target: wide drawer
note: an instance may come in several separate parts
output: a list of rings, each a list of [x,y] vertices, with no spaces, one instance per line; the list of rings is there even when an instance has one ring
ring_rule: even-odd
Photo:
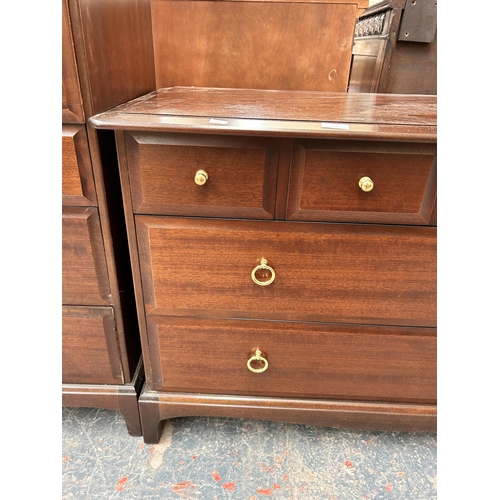
[[[123,383],[123,378],[117,341],[116,330],[113,311],[113,307],[63,307],[62,312],[62,378],[64,383],[111,384]]]
[[[146,312],[150,314],[251,318],[423,326],[436,326],[436,227],[400,227],[360,225],[249,221],[137,216],[136,221]],[[267,286],[260,286],[252,280],[253,269],[258,281],[266,281],[259,268],[264,257],[275,273],[275,280]]]
[[[159,391],[280,396],[433,403],[436,399],[436,338],[434,329],[294,323],[150,316],[147,321],[151,350],[154,388]],[[258,359],[251,360],[258,348],[268,364]],[[266,370],[259,373],[250,371],[248,364],[250,359],[250,368]]]
[[[134,212],[144,214],[189,215],[272,219],[274,215],[279,144],[279,139],[251,137],[227,137],[191,134],[144,133],[134,132],[125,135],[127,169],[129,174]]]
[[[99,217],[98,208],[63,207],[62,214],[62,298],[63,304],[72,305],[107,305],[111,303],[111,294]]]
[[[287,218],[293,220],[428,225],[436,198],[436,144],[392,143],[365,141],[296,140],[293,147],[290,183],[287,206]]]

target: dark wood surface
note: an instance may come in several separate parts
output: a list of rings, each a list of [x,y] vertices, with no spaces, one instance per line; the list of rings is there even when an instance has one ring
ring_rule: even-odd
[[[83,123],[85,120],[82,97],[80,90],[80,85],[74,49],[73,38],[69,13],[68,0],[63,0],[62,3],[62,121],[68,123]]]
[[[435,403],[436,399],[436,338],[434,329],[311,324],[165,317],[149,316],[148,327],[153,364],[154,390],[174,392],[253,395],[268,396]],[[258,347],[270,364],[264,373],[253,373],[247,367],[247,362]]]
[[[118,384],[124,382],[121,366],[119,350],[116,340],[116,328],[112,307],[63,307],[62,330],[62,383],[93,384]]]
[[[437,432],[437,410],[435,405],[342,401],[260,397],[148,392],[144,390],[139,399],[139,404],[144,441],[153,444],[159,441],[159,423],[165,419],[190,416],[213,416],[231,418],[249,418],[296,423],[318,426],[328,426],[342,428],[388,431],[418,431]]]
[[[389,224],[428,224],[436,196],[436,146],[428,144],[410,144],[354,141],[295,140],[294,144],[287,211],[287,218],[293,220],[384,223]],[[359,186],[359,180],[367,175],[374,183],[373,191],[363,192]]]
[[[62,130],[62,201],[63,205],[72,206],[97,206],[97,201],[87,136],[85,125],[63,125]]]
[[[92,207],[85,208],[81,207],[64,207],[62,221],[62,299],[64,305],[111,305],[110,289],[98,210]]]
[[[63,36],[63,105],[64,109],[65,83],[74,85],[80,99],[81,115],[74,119],[63,112],[63,295],[63,305],[73,308],[80,306],[92,310],[93,306],[110,305],[114,321],[109,356],[119,362],[118,370],[124,387],[132,381],[141,355],[136,314],[133,307],[134,299],[116,157],[113,133],[100,133],[86,126],[85,119],[94,113],[124,102],[154,89],[154,77],[149,0],[123,0],[119,2],[101,2],[97,0],[63,0],[64,31]],[[69,399],[76,405],[88,406],[105,404],[106,398],[95,398],[84,391]],[[71,51],[76,78],[68,79],[64,68],[69,66],[67,58]],[[92,371],[92,360],[89,352],[87,359],[89,366],[81,366],[81,377]],[[76,349],[73,355],[84,361],[85,350]],[[138,424],[137,396],[134,391],[136,419]],[[102,383],[96,370],[95,388]],[[135,425],[135,432],[140,434],[140,425]],[[80,328],[83,340],[85,327]],[[115,356],[113,349],[118,349],[119,355]],[[67,122],[78,122],[74,127]],[[91,206],[89,210],[77,207]]]
[[[156,0],[152,2],[153,39],[157,88],[180,85],[206,87],[302,90],[324,90],[346,92],[349,72],[354,25],[358,10],[356,3],[340,2],[315,3],[309,2],[269,2],[171,1]]]
[[[352,51],[352,60],[348,88],[348,92],[366,92],[400,94],[437,95],[437,42],[436,19],[436,2],[432,0],[406,1],[387,0],[369,8],[359,17],[359,23],[367,22],[374,16],[384,15],[383,32],[375,35],[355,36]]]
[[[435,142],[437,133],[436,96],[406,96],[400,95],[264,90],[175,87],[154,92],[91,118],[90,123],[96,128],[124,130],[198,132],[218,134],[273,135],[303,137],[356,138],[402,140],[417,140],[421,142]]]
[[[138,404],[138,396],[143,386],[144,378],[144,371],[142,362],[140,359],[129,383],[121,384],[62,384],[62,405],[70,407],[94,407],[112,410],[121,413],[126,423],[129,434],[133,436],[142,436],[142,430]]]
[[[136,221],[146,308],[147,314],[261,318],[289,320],[330,321],[417,326],[436,326],[436,229],[431,227],[378,226],[334,224],[328,225],[303,223],[211,220],[137,216]],[[251,271],[264,257],[276,273],[276,280],[269,286],[258,286],[251,280]]]
[[[274,217],[279,140],[267,138],[231,137],[179,134],[151,134],[132,133],[126,134],[127,162],[131,185],[134,212],[146,214],[167,214],[239,217],[270,219]],[[200,168],[208,173],[208,181],[203,185],[197,185],[193,179]]]
[[[97,0],[69,0],[74,41],[78,57],[81,86],[87,117],[151,91],[155,89],[154,76],[154,67],[149,0],[122,0],[118,2],[112,2]]]

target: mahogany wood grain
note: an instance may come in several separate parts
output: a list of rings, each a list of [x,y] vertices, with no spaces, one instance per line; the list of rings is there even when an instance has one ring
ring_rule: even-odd
[[[116,411],[121,413],[126,423],[129,435],[134,436],[142,436],[142,431],[138,403],[138,396],[141,390],[144,380],[144,373],[142,361],[139,361],[130,383],[120,384],[62,384],[62,405],[70,407],[94,407]]]
[[[70,305],[111,305],[110,289],[98,210],[93,207],[64,207],[62,213],[62,294],[63,304]]]
[[[145,131],[168,131],[233,135],[252,135],[298,137],[323,137],[334,138],[430,142],[435,144],[437,136],[436,96],[408,96],[389,94],[373,94],[237,89],[199,88],[175,87],[154,92],[91,118],[90,122],[93,127],[100,129]]]
[[[150,344],[153,351],[153,386],[155,390],[165,392],[231,394],[270,396],[431,403],[436,403],[436,338],[435,329],[287,323],[149,316],[148,320]],[[264,373],[253,373],[247,367],[247,362],[258,347],[270,364]]]
[[[294,220],[428,225],[436,196],[436,146],[428,144],[415,144],[351,141],[294,140],[294,146],[287,212],[287,219]],[[375,184],[371,192],[363,192],[359,186],[359,180],[367,175]]]
[[[306,321],[325,321],[416,326],[436,326],[436,227],[379,226],[277,222],[210,220],[144,216],[135,216],[146,310],[147,314],[275,319]],[[251,280],[251,273],[264,257],[276,273],[276,280],[269,286],[258,286]]]
[[[62,130],[62,204],[70,206],[97,206],[97,201],[95,187],[86,129],[84,125],[63,125]]]
[[[85,119],[83,106],[83,102],[80,90],[80,86],[74,48],[68,4],[68,0],[62,0],[62,121],[68,123],[84,123]]]
[[[134,212],[145,214],[166,214],[238,217],[270,219],[274,217],[279,140],[267,138],[227,137],[186,134],[154,134],[132,133],[126,135],[127,162],[131,185]],[[208,181],[202,186],[195,184],[194,177],[199,168],[208,172]]]
[[[124,382],[116,336],[116,327],[112,307],[63,307],[62,332],[62,375],[63,383],[92,384],[118,384]]]
[[[241,418],[288,422],[307,425],[355,429],[390,431],[416,431],[437,432],[437,410],[436,405],[341,401],[239,396],[167,393],[143,391],[139,399],[139,405],[144,441],[153,444],[158,442],[160,437],[159,425],[162,420],[179,417],[194,416],[208,416],[232,418]]]
[[[179,86],[269,89],[346,91],[349,72],[354,25],[358,10],[357,4],[344,2],[311,3],[277,2],[178,1],[152,0],[152,18],[156,79],[156,88]]]
[[[115,2],[96,0],[69,0],[74,40],[80,73],[80,77],[85,109],[88,116],[122,103],[151,91],[155,89],[154,63],[149,0],[122,0]]]

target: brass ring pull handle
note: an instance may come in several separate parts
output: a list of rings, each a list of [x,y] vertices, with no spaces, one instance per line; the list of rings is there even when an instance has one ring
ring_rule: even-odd
[[[267,265],[267,260],[264,258],[262,258],[259,265],[254,268],[251,274],[252,279],[257,285],[262,286],[267,286],[271,284],[275,279],[276,274],[273,268]],[[270,271],[271,277],[266,280],[262,281],[257,278],[256,273],[259,271],[267,271],[267,275]]]
[[[266,358],[262,356],[262,352],[257,348],[254,355],[249,358],[247,362],[247,366],[249,370],[255,373],[261,373],[267,370],[269,364]],[[253,368],[252,363],[256,361],[259,362],[263,362],[264,364],[262,367],[258,368]]]
[[[366,176],[360,179],[358,183],[359,187],[365,192],[368,192],[372,190],[374,186],[374,184],[371,178]]]
[[[208,174],[205,170],[201,169],[197,171],[194,178],[196,184],[199,185],[204,185],[208,179]]]

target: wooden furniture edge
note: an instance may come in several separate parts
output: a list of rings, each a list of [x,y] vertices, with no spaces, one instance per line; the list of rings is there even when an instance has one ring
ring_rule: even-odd
[[[205,416],[229,418],[243,418],[328,427],[380,431],[421,432],[437,432],[437,405],[367,402],[300,399],[240,396],[226,396],[194,394],[160,393],[144,390],[139,397],[139,407],[145,443],[157,443],[160,438],[160,421],[180,417]]]
[[[144,380],[144,369],[141,357],[135,372],[131,383],[125,384],[108,385],[78,384],[62,384],[62,407],[92,407],[120,412],[125,420],[129,434],[133,436],[142,436],[142,431],[138,407],[138,399]]]

